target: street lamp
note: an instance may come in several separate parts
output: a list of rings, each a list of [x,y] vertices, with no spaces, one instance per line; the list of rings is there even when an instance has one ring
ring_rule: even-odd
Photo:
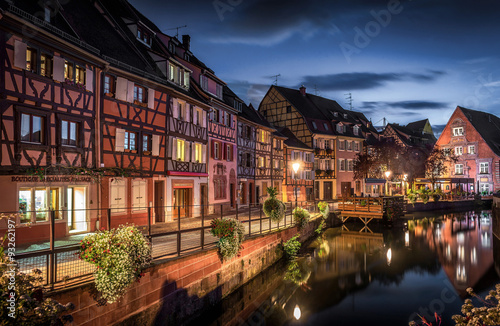
[[[407,195],[406,194],[406,186],[407,182],[408,174],[405,173],[403,176],[403,196]]]
[[[300,167],[300,163],[298,162],[296,162],[292,164],[292,168],[294,172],[295,178],[295,207],[297,207],[297,186],[298,182],[297,173]]]
[[[387,171],[383,174],[385,174],[386,180],[386,193],[387,197],[389,195],[388,180],[391,174],[391,171]]]

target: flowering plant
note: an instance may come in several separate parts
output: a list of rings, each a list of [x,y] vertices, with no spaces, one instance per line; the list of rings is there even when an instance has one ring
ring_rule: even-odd
[[[272,221],[277,222],[281,221],[285,215],[285,204],[276,197],[278,193],[278,189],[269,186],[266,190],[270,197],[266,199],[263,205],[263,210],[264,214],[272,220]]]
[[[144,275],[142,272],[151,262],[151,249],[147,240],[141,232],[136,227],[129,225],[123,225],[118,228],[110,231],[99,231],[85,237],[80,244],[80,252],[79,257],[97,267],[94,272],[94,276],[96,288],[101,294],[103,299],[111,304],[117,300],[123,295],[130,284]]]
[[[472,288],[467,288],[467,293],[481,302],[483,306],[477,307],[474,306],[471,299],[466,299],[461,309],[462,315],[455,315],[451,317],[455,322],[457,326],[487,325],[500,325],[500,284],[497,284],[495,290],[491,290],[487,296],[483,299],[476,294],[474,292]]]
[[[304,227],[307,222],[308,222],[310,217],[310,213],[305,209],[301,207],[296,207],[293,211],[292,213],[295,221],[296,223],[299,227],[300,228]]]
[[[327,202],[326,202],[323,201],[318,203],[318,208],[322,215],[325,220],[328,217],[329,213],[329,206]]]
[[[237,255],[239,251],[242,247],[241,245],[244,237],[244,228],[243,224],[239,221],[235,219],[231,218],[221,218],[212,220],[211,225],[211,234],[219,238],[217,245],[220,254],[223,260],[229,259]]]

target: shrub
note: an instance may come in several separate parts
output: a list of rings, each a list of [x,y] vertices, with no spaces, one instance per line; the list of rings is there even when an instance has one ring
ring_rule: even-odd
[[[243,224],[239,221],[235,219],[231,218],[221,218],[212,220],[211,225],[211,234],[219,238],[217,245],[219,252],[223,260],[227,260],[232,258],[237,255],[241,247],[243,241],[244,235],[244,228]]]
[[[277,192],[277,188],[269,187],[266,189],[270,197],[265,201],[263,206],[263,210],[266,216],[270,218],[272,221],[277,222],[281,221],[285,215],[285,205],[283,202],[276,198]]]
[[[29,326],[40,325],[62,325],[73,322],[73,318],[68,312],[74,309],[73,303],[68,303],[64,305],[51,298],[46,298],[46,291],[43,285],[42,271],[36,269],[28,274],[20,271],[19,266],[12,255],[8,255],[4,250],[3,243],[7,237],[6,233],[0,246],[0,271],[1,275],[0,282],[1,293],[0,300],[0,315],[1,325],[25,325]],[[0,215],[0,219],[5,218],[15,218],[15,215],[8,216]]]
[[[143,276],[142,272],[151,262],[151,249],[147,240],[143,234],[135,226],[129,225],[123,225],[110,231],[101,231],[88,235],[81,241],[79,258],[92,264],[97,267],[94,273],[95,284],[97,291],[101,293],[102,298],[105,302],[112,303],[118,300],[125,292],[131,283]]]
[[[468,288],[467,291],[470,295],[478,299],[485,306],[477,307],[474,306],[471,299],[466,299],[461,309],[462,315],[455,315],[451,317],[455,321],[456,325],[464,326],[475,325],[500,325],[500,284],[497,284],[495,290],[491,290],[484,300],[474,293],[472,288]]]
[[[302,244],[298,241],[298,237],[301,235],[299,233],[284,243],[283,248],[286,255],[288,259],[291,259],[295,257],[300,249],[301,245]]]
[[[299,227],[300,228],[304,227],[307,222],[308,222],[310,217],[310,213],[305,209],[301,207],[296,207],[292,212],[295,222]]]

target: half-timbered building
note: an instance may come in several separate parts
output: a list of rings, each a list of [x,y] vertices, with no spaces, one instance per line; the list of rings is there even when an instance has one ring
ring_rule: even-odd
[[[243,104],[242,110],[238,115],[237,123],[238,123],[237,139],[238,153],[238,204],[243,205],[253,204],[256,202],[255,197],[255,166],[256,158],[255,156],[257,131],[257,127],[260,120],[256,111],[250,106]]]
[[[315,199],[327,200],[347,195],[356,194],[360,195],[363,187],[362,180],[354,181],[353,165],[355,157],[362,149],[364,138],[361,125],[367,126],[368,122],[360,113],[343,109],[337,102],[317,96],[305,93],[307,89],[303,86],[298,90],[277,86],[271,86],[259,107],[259,111],[269,122],[278,127],[286,127],[301,141],[315,150],[315,184],[314,189]]]
[[[486,194],[500,190],[500,118],[489,113],[469,109],[458,106],[451,116],[448,122],[436,143],[436,146],[442,149],[451,149],[458,157],[458,161],[448,165],[448,174],[443,176],[439,183],[443,191],[447,192],[456,190]],[[462,180],[473,180],[473,182],[467,183]]]
[[[313,190],[315,174],[314,169],[314,163],[315,159],[314,154],[314,149],[302,142],[287,128],[279,128],[280,133],[288,138],[284,141],[285,174],[283,182],[284,189],[283,192],[283,200],[288,201],[295,201],[296,198],[298,202],[309,201],[313,201],[314,197]],[[292,164],[299,163],[299,169],[297,175],[293,170]]]
[[[56,210],[55,236],[64,236],[70,232],[89,231],[95,228],[97,213],[89,209],[97,208],[98,190],[90,171],[96,167],[95,119],[98,110],[97,106],[98,90],[96,80],[104,61],[98,57],[99,50],[76,38],[75,31],[65,24],[58,8],[54,6],[44,8],[32,3],[18,1],[3,5],[0,17],[0,104],[1,120],[0,183],[3,189],[0,204],[2,211],[20,212],[17,218],[16,239],[18,243],[48,239],[50,209]],[[45,20],[37,18],[39,12],[45,12]]]

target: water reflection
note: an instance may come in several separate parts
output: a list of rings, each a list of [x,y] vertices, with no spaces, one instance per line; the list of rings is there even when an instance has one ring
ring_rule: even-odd
[[[452,325],[451,316],[459,312],[468,287],[473,287],[480,296],[500,282],[500,242],[493,236],[491,211],[478,212],[449,213],[438,216],[410,220],[402,226],[391,228],[372,226],[370,230],[361,229],[362,225],[353,224],[328,230],[312,243],[306,255],[282,267],[281,282],[276,281],[278,270],[268,275],[270,281],[257,282],[258,291],[264,288],[270,293],[266,303],[255,306],[252,314],[248,316],[248,304],[244,304],[245,308],[236,323],[226,323],[227,318],[220,317],[211,325],[406,325],[419,314],[430,319],[435,310],[443,318],[442,326]],[[243,288],[243,294],[256,289]]]

